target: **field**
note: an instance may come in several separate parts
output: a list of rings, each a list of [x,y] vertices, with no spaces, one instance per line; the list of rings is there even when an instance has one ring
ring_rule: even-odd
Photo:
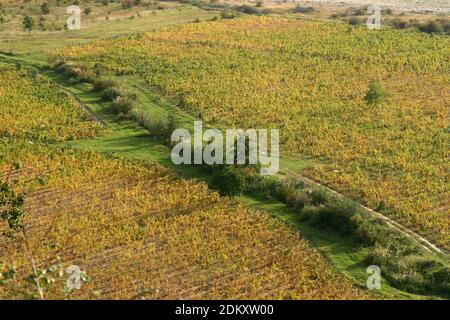
[[[57,262],[65,267],[73,264],[82,266],[90,278],[82,290],[71,293],[70,298],[146,299],[215,298],[246,298],[331,299],[362,298],[366,296],[327,266],[318,253],[311,249],[293,229],[266,214],[257,212],[220,197],[203,183],[179,178],[162,166],[102,157],[97,153],[76,151],[47,143],[55,140],[55,132],[64,140],[76,139],[104,133],[95,122],[85,120],[86,116],[72,100],[57,90],[51,90],[50,81],[40,76],[29,77],[22,71],[2,69],[0,88],[2,94],[0,118],[7,134],[2,134],[0,160],[1,179],[14,183],[16,192],[26,192],[25,219],[27,244],[34,255],[39,269]],[[5,263],[13,262],[18,276],[5,286],[0,286],[0,298],[17,299],[30,288],[29,282],[20,280],[30,272],[23,239],[19,238],[11,242],[2,238],[0,260]],[[64,282],[59,280],[46,291],[46,299],[68,298],[63,291]]]
[[[448,104],[449,59],[446,51],[450,45],[448,36],[432,36],[409,31],[383,30],[375,33],[363,28],[349,28],[343,24],[308,22],[290,19],[258,17],[248,17],[229,21],[207,22],[173,27],[131,38],[95,42],[89,45],[69,48],[56,52],[54,56],[84,62],[91,66],[98,63],[117,74],[134,74],[159,87],[167,94],[181,96],[184,107],[195,112],[210,125],[225,128],[232,127],[281,128],[282,154],[317,160],[317,165],[301,173],[385,213],[418,232],[432,239],[445,248],[449,248],[449,221]],[[363,100],[371,80],[379,80],[387,93],[384,101],[376,106],[369,105]]]
[[[77,0],[82,10],[81,30],[65,30],[66,8],[73,0],[48,0],[49,10],[41,7],[43,1],[9,0],[0,5],[0,299],[437,299],[450,299],[450,241],[449,125],[449,19],[440,0],[413,2],[399,0],[382,9],[382,30],[366,30],[367,11],[355,0],[342,2],[258,3],[251,1],[111,1]],[[200,118],[206,128],[280,128],[281,140],[280,173],[274,177],[260,177],[253,166],[179,166],[171,162],[169,136],[175,127],[189,128]],[[83,272],[81,291],[67,289],[71,265],[79,266]],[[367,288],[368,265],[381,267],[381,288],[376,290]],[[24,192],[24,200],[3,205],[11,186],[16,193]],[[381,99],[371,101],[368,93],[375,83],[381,87]],[[31,31],[22,27],[26,15],[36,21]],[[14,223],[23,216],[24,229]],[[7,237],[14,228],[16,238]],[[16,205],[22,209],[8,211]]]

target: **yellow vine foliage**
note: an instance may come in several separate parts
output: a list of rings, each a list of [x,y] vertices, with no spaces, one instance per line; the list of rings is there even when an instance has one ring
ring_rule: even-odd
[[[356,299],[367,297],[339,275],[292,229],[269,215],[237,205],[209,190],[206,184],[177,178],[168,170],[159,166],[108,159],[94,153],[22,145],[20,153],[15,153],[15,147],[3,143],[4,161],[0,166],[2,180],[9,174],[10,161],[18,157],[25,166],[11,175],[17,182],[17,189],[27,192],[25,210],[29,241],[40,265],[45,266],[57,261],[56,256],[60,257],[64,266],[77,265],[89,275],[90,281],[71,294],[71,298],[144,299],[218,299],[222,298],[273,299]],[[10,253],[3,238],[0,242],[0,261],[15,261],[19,274],[25,274],[30,271],[21,249]],[[4,287],[0,287],[0,298],[20,298],[17,294],[18,288],[27,288],[25,283],[15,281]],[[59,280],[46,295],[48,299],[64,298],[61,292],[64,282]],[[46,180],[45,186],[36,182],[44,171]]]
[[[178,178],[166,168],[146,163],[106,158],[95,152],[85,152],[47,143],[67,139],[89,137],[101,131],[93,122],[85,121],[76,104],[56,89],[44,78],[31,76],[21,71],[2,70],[0,85],[0,118],[3,130],[0,137],[0,180],[12,182],[17,191],[25,193],[25,224],[29,244],[38,266],[44,268],[54,263],[61,263],[65,267],[77,264],[91,279],[70,294],[70,298],[87,299],[236,299],[240,298],[255,299],[352,299],[367,298],[366,294],[352,286],[349,281],[341,276],[291,228],[267,214],[241,206],[210,191],[205,183]],[[14,264],[18,273],[16,279],[0,287],[0,299],[21,299],[23,290],[30,288],[30,283],[23,279],[32,272],[20,237],[13,242],[0,237],[0,263]],[[61,299],[66,297],[62,291],[67,277],[62,277],[46,291],[46,299]],[[5,231],[6,225],[0,222],[0,232]],[[13,163],[22,163],[21,168],[14,169]]]
[[[9,70],[5,67],[0,74],[0,135],[16,139],[26,139],[38,141],[54,142],[87,138],[100,134],[102,130],[100,126],[94,122],[84,121],[88,115],[80,109],[78,103],[56,88],[54,83],[42,76],[31,74],[25,71]]]
[[[199,23],[172,27],[138,36],[112,40],[98,41],[88,45],[72,47],[55,52],[55,56],[82,61],[91,65],[99,63],[118,73],[139,75],[150,83],[159,86],[168,94],[181,96],[186,107],[199,113],[209,125],[221,128],[235,127],[246,128],[279,128],[282,140],[282,155],[299,155],[320,159],[321,164],[302,173],[374,208],[385,206],[387,214],[414,230],[427,236],[446,248],[450,248],[450,207],[449,123],[450,38],[446,36],[430,36],[419,32],[384,29],[375,31],[360,27],[350,29],[344,24],[303,21],[285,18],[248,17],[232,20]],[[377,106],[368,106],[364,100],[368,85],[374,79],[379,80],[386,91],[386,98]]]

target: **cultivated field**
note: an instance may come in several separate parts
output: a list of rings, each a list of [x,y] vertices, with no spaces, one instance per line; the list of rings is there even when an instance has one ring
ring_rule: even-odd
[[[165,93],[179,95],[185,108],[192,110],[211,126],[281,128],[282,154],[311,159],[317,164],[302,173],[383,212],[448,249],[450,236],[449,198],[450,194],[448,154],[449,61],[448,52],[450,41],[446,36],[430,36],[422,33],[387,29],[374,32],[361,27],[351,28],[344,24],[309,22],[290,19],[259,17],[247,17],[228,21],[206,22],[168,28],[131,38],[95,42],[90,45],[68,48],[55,52],[54,56],[83,62],[91,66],[98,63],[117,74],[137,74],[151,84],[161,87]],[[386,93],[385,99],[376,106],[367,104],[364,98],[371,80],[379,80]]]
[[[366,297],[326,264],[318,254],[291,228],[264,213],[254,211],[220,197],[203,183],[178,178],[167,169],[161,166],[102,157],[98,153],[74,151],[70,148],[52,145],[47,142],[85,138],[103,132],[95,122],[83,120],[87,117],[72,100],[57,90],[43,76],[34,76],[22,71],[2,69],[0,85],[1,100],[0,119],[3,126],[0,153],[0,175],[2,181],[8,181],[17,192],[25,192],[25,236],[10,240],[2,237],[0,241],[0,272],[6,264],[14,264],[16,277],[0,287],[0,298],[21,299],[27,291],[33,292],[33,284],[22,279],[32,271],[27,254],[31,251],[39,268],[46,268],[55,262],[65,268],[73,264],[80,266],[90,279],[82,288],[71,293],[64,292],[65,279],[59,278],[47,288],[45,298],[112,298],[140,299],[221,298],[354,299]],[[1,224],[2,231],[6,231],[6,224]]]
[[[449,123],[450,25],[447,2],[439,0],[248,1],[194,0],[172,1],[136,0],[5,0],[0,5],[0,299],[362,299],[437,299],[450,297],[450,206]],[[279,128],[281,137],[280,174],[262,178],[254,166],[174,165],[170,158],[171,150],[170,136],[175,128],[189,128],[200,118],[206,128]],[[367,30],[367,4],[381,4],[381,30]],[[73,3],[81,7],[81,30],[68,30],[66,8]],[[68,290],[66,280],[73,280],[67,268],[73,264],[83,269],[81,290]],[[368,290],[369,265],[380,266],[381,289]],[[369,206],[380,213],[371,212],[357,203]],[[18,192],[24,192],[24,206]],[[20,228],[23,212],[25,229]],[[38,285],[46,288],[39,294]]]

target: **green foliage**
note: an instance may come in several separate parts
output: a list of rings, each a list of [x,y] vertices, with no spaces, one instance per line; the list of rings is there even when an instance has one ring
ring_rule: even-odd
[[[260,12],[256,7],[248,5],[241,5],[236,8],[236,10],[242,12],[242,13],[251,14],[259,14]]]
[[[418,254],[414,248],[408,247],[401,247],[393,243],[384,246],[376,244],[366,258],[367,263],[380,266],[383,271],[383,275],[390,283],[403,290],[420,294],[433,294],[448,298],[450,297],[450,267],[441,262],[431,258]]]
[[[292,9],[291,8],[291,12],[296,13],[311,13],[315,12],[315,9],[312,7],[303,7],[297,4],[297,6]]]
[[[128,9],[132,8],[134,4],[133,1],[134,0],[121,0],[121,5],[123,9]]]
[[[11,265],[4,262],[0,263],[0,286],[5,285],[9,282],[8,281],[15,279],[17,273],[15,267],[12,265]]]
[[[316,189],[311,192],[311,203],[316,206],[322,205],[326,205],[330,201],[330,197],[327,191],[323,189]]]
[[[351,235],[358,227],[358,221],[360,221],[360,217],[358,215],[358,208],[356,204],[349,200],[345,200],[337,199],[333,202],[324,207],[319,208],[318,214],[316,222],[321,228],[335,231],[343,235]]]
[[[379,81],[375,80],[372,80],[369,85],[368,90],[364,98],[367,104],[371,105],[375,105],[379,104],[382,100],[385,94],[384,90],[381,85]]]
[[[241,194],[245,191],[246,184],[244,175],[239,171],[239,169],[232,165],[224,165],[219,167],[216,171],[213,176],[212,184],[214,188],[218,189],[221,195],[233,197]]]
[[[117,87],[118,85],[117,81],[116,81],[112,79],[101,79],[103,78],[94,80],[93,85],[93,90],[99,92],[111,87]]]
[[[236,14],[234,12],[227,10],[225,10],[221,12],[221,18],[224,19],[232,19],[236,18]]]
[[[3,232],[3,235],[9,238],[14,238],[17,232],[21,231],[25,228],[22,222],[24,215],[23,207],[24,203],[24,194],[18,194],[11,188],[7,182],[0,182],[0,218],[7,223],[9,230]]]
[[[59,73],[71,78],[75,81],[72,82],[94,82],[96,76],[94,72],[88,69],[84,66],[71,62],[62,61],[58,61],[53,65],[53,69]]]
[[[170,114],[165,118],[153,118],[142,112],[136,112],[131,115],[140,125],[148,130],[151,136],[165,144],[169,145],[172,132],[177,128],[177,122],[176,117]]]
[[[44,14],[49,14],[50,12],[50,7],[48,3],[46,2],[44,2],[40,7],[41,12]]]
[[[420,31],[428,33],[440,33],[444,32],[444,29],[442,25],[437,21],[429,21],[429,22],[419,25],[418,28]]]
[[[360,24],[364,21],[363,20],[357,17],[353,16],[349,18],[348,23],[353,26],[356,25]]]
[[[28,31],[30,34],[33,29],[35,24],[35,23],[34,19],[31,17],[27,15],[28,16],[25,16],[22,22],[24,29]]]
[[[122,89],[119,87],[108,87],[102,91],[101,96],[102,100],[107,101],[113,101],[118,97],[123,95]]]
[[[113,101],[112,106],[111,104],[112,110],[113,112],[119,116],[119,118],[130,118],[131,114],[132,111],[135,106],[137,100],[134,96],[130,94],[127,94],[123,96],[117,96]]]

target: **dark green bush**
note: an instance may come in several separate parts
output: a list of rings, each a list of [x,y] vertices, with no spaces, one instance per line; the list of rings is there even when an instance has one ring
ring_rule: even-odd
[[[176,118],[171,114],[165,118],[152,118],[146,114],[142,112],[138,113],[132,114],[133,118],[142,126],[147,129],[152,137],[164,143],[169,145],[171,141],[170,142],[171,135],[175,129],[177,125]]]
[[[319,227],[330,230],[335,231],[342,235],[351,235],[358,227],[358,221],[354,217],[358,212],[358,207],[353,201],[337,199],[333,202],[324,207],[320,207],[317,218],[317,223]]]
[[[245,190],[245,178],[238,168],[232,165],[221,165],[217,171],[213,175],[212,186],[218,190],[221,195],[230,196],[234,196],[242,194]]]
[[[361,219],[360,221],[353,220],[359,225],[354,232],[354,237],[363,245],[368,246],[372,246],[376,244],[386,244],[393,236],[392,231],[380,222],[371,220],[369,221]]]

